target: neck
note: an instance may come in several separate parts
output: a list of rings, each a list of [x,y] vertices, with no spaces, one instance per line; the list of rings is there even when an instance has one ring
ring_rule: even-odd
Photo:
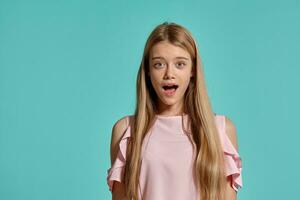
[[[158,108],[157,114],[161,115],[170,116],[177,116],[183,114],[185,114],[186,113],[184,109],[183,103],[182,101],[175,104],[171,105],[162,104],[164,103],[161,102],[159,103]]]

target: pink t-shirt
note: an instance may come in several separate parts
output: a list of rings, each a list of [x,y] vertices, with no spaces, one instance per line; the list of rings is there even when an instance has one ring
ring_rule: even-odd
[[[177,200],[198,200],[199,198],[196,186],[193,162],[195,158],[195,151],[193,151],[193,146],[187,134],[191,133],[187,124],[188,116],[186,113],[183,117],[184,126],[188,129],[185,131],[182,126],[182,116],[168,116],[156,115],[156,120],[143,142],[141,156],[142,160],[139,189],[139,200],[164,200],[168,199]],[[241,159],[237,151],[232,144],[225,131],[225,115],[215,115],[215,119],[224,152],[225,158],[226,176],[230,176],[232,182],[231,186],[237,191],[242,187],[242,177],[241,172],[242,170]],[[130,138],[131,121],[134,115],[126,116],[127,122],[127,128],[119,144],[119,153],[111,168],[107,169],[107,183],[111,192],[115,181],[123,182],[124,167],[126,160],[126,154],[127,142]]]

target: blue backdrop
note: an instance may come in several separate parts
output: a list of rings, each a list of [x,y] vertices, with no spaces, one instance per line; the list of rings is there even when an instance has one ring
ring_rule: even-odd
[[[147,37],[155,26],[165,21],[178,23],[189,29],[197,41],[204,66],[205,76],[209,94],[215,112],[229,117],[236,124],[240,154],[243,162],[243,187],[238,194],[238,199],[249,200],[268,199],[277,200],[297,198],[299,187],[299,160],[299,96],[300,4],[298,0],[274,1],[261,0],[243,1],[232,0],[224,1],[127,1],[112,1],[108,2],[92,0],[58,1],[16,1],[0,0],[0,200],[84,200],[109,200],[111,196],[106,183],[106,171],[110,166],[109,149],[112,125],[120,118],[134,112],[135,98],[135,81]]]

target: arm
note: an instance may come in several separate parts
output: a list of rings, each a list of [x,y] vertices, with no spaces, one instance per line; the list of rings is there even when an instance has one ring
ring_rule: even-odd
[[[237,151],[238,151],[238,147],[236,131],[235,125],[233,123],[228,117],[225,117],[226,131],[226,133],[231,142]],[[232,188],[231,183],[231,176],[227,177],[226,195],[226,200],[236,200],[237,198],[237,192]]]
[[[114,161],[115,161],[118,154],[119,148],[119,146],[118,146],[121,139],[126,128],[126,118],[122,118],[115,123],[112,130],[111,140],[110,149],[110,153],[111,165],[113,165]],[[125,188],[123,183],[116,181],[115,180],[113,185],[112,192],[112,200],[127,200],[126,197],[125,192]]]
[[[112,200],[127,200],[125,193],[125,189],[124,184],[117,181],[114,182],[114,183],[112,195]]]

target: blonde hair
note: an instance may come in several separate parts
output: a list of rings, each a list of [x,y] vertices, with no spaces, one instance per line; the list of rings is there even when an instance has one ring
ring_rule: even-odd
[[[185,93],[184,102],[184,106],[185,112],[189,114],[189,122],[191,133],[190,139],[193,143],[196,154],[194,163],[197,187],[201,200],[223,200],[225,197],[225,186],[226,180],[224,168],[224,159],[220,141],[218,134],[214,116],[206,89],[201,60],[196,43],[189,31],[183,27],[175,23],[164,22],[156,27],[151,33],[145,45],[144,51],[137,77],[136,98],[136,107],[134,115],[134,121],[131,130],[131,137],[128,143],[124,177],[126,195],[128,199],[138,200],[138,191],[139,177],[141,165],[141,149],[143,140],[153,124],[157,112],[156,103],[158,98],[147,74],[149,67],[149,54],[152,47],[159,42],[166,41],[172,44],[180,47],[188,51],[192,60],[192,68],[194,75],[191,79],[188,87]]]

